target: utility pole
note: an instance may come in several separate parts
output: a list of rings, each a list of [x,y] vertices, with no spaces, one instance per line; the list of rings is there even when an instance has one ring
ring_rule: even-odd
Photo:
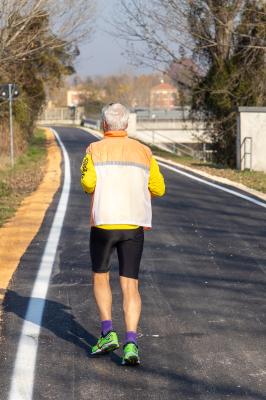
[[[10,141],[10,155],[11,165],[13,168],[14,164],[14,144],[13,123],[13,99],[17,97],[18,97],[19,93],[18,87],[14,84],[8,83],[10,84],[1,85],[0,88],[0,99],[4,100],[8,100],[9,104],[9,121]]]
[[[10,135],[10,153],[11,165],[13,169],[14,163],[14,144],[13,125],[13,116],[12,97],[12,84],[8,84],[9,94],[9,117]]]

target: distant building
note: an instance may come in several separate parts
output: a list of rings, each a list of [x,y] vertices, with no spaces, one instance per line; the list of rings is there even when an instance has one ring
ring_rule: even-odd
[[[150,107],[154,109],[165,109],[169,110],[174,108],[177,105],[179,97],[177,88],[168,83],[166,83],[162,80],[160,84],[153,87],[150,92]]]
[[[71,107],[72,106],[78,106],[83,105],[86,99],[90,99],[96,101],[103,101],[106,96],[106,91],[103,89],[96,90],[84,89],[72,89],[67,91],[67,105]]]
[[[78,107],[83,105],[85,99],[89,97],[92,94],[89,91],[80,89],[74,89],[64,86],[62,87],[56,88],[56,90],[49,88],[47,91],[47,107],[49,108],[62,107],[71,107],[75,106]]]
[[[68,90],[67,93],[67,106],[71,107],[74,106],[79,106],[83,103],[84,99],[85,98],[86,98],[88,94],[86,91],[80,90]]]

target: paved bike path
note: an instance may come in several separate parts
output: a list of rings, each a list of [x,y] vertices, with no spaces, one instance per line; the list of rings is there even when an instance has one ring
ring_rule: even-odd
[[[94,399],[154,399],[203,400],[238,399],[261,400],[266,398],[265,326],[266,216],[264,208],[163,168],[167,187],[167,194],[163,199],[154,199],[153,216],[153,230],[146,233],[146,244],[142,262],[141,287],[143,306],[139,340],[142,364],[140,368],[125,368],[120,365],[121,349],[112,355],[95,359],[89,356],[90,346],[94,343],[99,332],[99,324],[92,294],[89,252],[89,197],[82,193],[79,181],[79,168],[86,146],[97,139],[80,129],[68,128],[56,128],[70,158],[72,180],[69,201],[50,282],[38,344],[33,395],[33,400]],[[60,195],[59,191],[48,211],[42,227],[21,260],[19,267],[10,285],[6,298],[0,345],[0,398],[4,400],[8,398],[19,339],[29,300]],[[117,279],[117,264],[115,261],[112,276],[114,310],[113,321],[122,341],[124,332],[120,291]],[[38,308],[39,299],[33,299]]]

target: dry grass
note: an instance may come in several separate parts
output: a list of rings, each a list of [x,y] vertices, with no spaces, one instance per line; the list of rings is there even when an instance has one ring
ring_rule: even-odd
[[[0,170],[0,226],[4,224],[15,212],[24,197],[25,197],[37,188],[43,177],[45,168],[46,156],[45,134],[43,130],[37,129],[33,138],[27,149],[26,153],[17,159],[14,167],[12,170],[8,165],[8,160],[4,159],[1,161]]]

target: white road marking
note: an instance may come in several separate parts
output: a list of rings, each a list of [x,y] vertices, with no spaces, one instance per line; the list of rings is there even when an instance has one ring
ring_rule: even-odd
[[[68,154],[58,134],[53,130],[62,150],[64,159],[64,182],[61,195],[53,221],[41,261],[39,269],[33,288],[26,315],[24,321],[20,338],[14,367],[9,395],[9,400],[32,400],[34,381],[34,375],[39,336],[41,324],[49,282],[61,233],[68,202],[71,183],[70,162]]]
[[[236,191],[208,181],[196,176],[179,169],[175,167],[173,167],[167,164],[158,161],[158,164],[167,169],[170,170],[194,180],[220,190],[238,197],[260,206],[264,208],[266,208],[266,203],[255,199],[249,196],[248,196]]]

